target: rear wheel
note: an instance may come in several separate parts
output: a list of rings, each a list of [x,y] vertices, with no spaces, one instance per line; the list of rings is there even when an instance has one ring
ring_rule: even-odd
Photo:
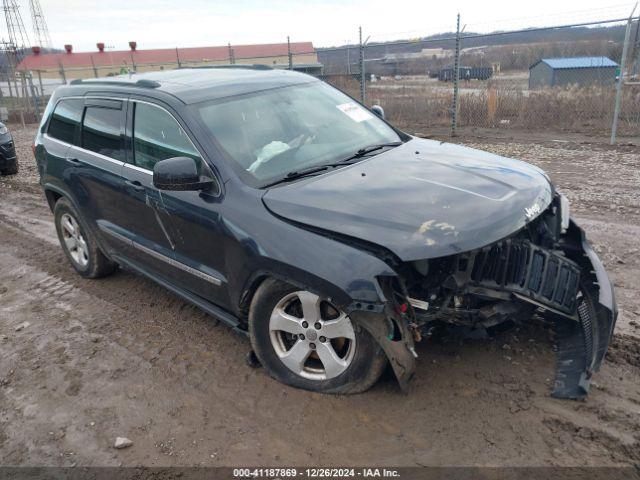
[[[272,376],[282,382],[299,388],[329,393],[357,393],[367,390],[376,382],[386,366],[386,357],[378,345],[368,333],[350,320],[348,316],[325,299],[311,292],[302,290],[283,282],[270,279],[261,284],[253,299],[249,320],[249,329],[252,346],[258,358]]]
[[[56,203],[54,209],[54,217],[57,234],[62,247],[67,257],[74,268],[81,276],[88,278],[98,278],[110,274],[117,268],[116,264],[108,259],[99,248],[95,239],[91,232],[85,225],[77,211],[67,199],[61,198]]]

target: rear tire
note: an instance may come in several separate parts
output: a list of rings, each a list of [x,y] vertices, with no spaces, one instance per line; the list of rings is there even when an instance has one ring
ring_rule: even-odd
[[[58,237],[64,252],[74,269],[82,276],[86,278],[99,278],[107,275],[116,270],[117,264],[108,259],[99,248],[95,237],[73,205],[65,198],[59,198],[54,207],[54,219]]]
[[[252,347],[257,357],[270,375],[281,382],[297,388],[332,394],[351,394],[365,391],[375,384],[385,369],[387,362],[385,354],[368,332],[351,322],[347,316],[325,300],[312,293],[275,279],[268,279],[261,284],[252,300],[249,316],[249,331]],[[302,313],[302,300],[317,307],[318,316],[314,319],[309,306]],[[304,360],[292,363],[290,356],[296,353],[297,348],[300,352],[300,358]],[[284,330],[280,331],[278,325],[283,321]]]

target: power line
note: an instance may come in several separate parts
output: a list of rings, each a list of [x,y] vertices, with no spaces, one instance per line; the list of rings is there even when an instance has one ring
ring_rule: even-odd
[[[559,12],[555,14],[548,14],[533,16],[505,18],[501,19],[475,23],[466,23],[466,30],[468,31],[480,27],[488,25],[493,26],[492,30],[497,30],[496,25],[503,25],[526,20],[530,22],[552,18],[556,19],[561,18],[574,17],[582,17],[586,15],[599,15],[601,19],[605,11],[611,16],[624,15],[627,9],[630,9],[633,4],[625,3],[596,8]],[[384,42],[386,38],[393,37],[400,38],[414,37],[420,34],[420,30],[413,29],[413,30],[379,33],[373,34],[373,38],[380,42]],[[591,22],[591,20],[575,18],[574,22]],[[535,28],[534,26],[530,26],[525,28]],[[422,30],[423,36],[426,36]]]
[[[547,31],[581,27],[585,27],[603,25],[624,22],[628,21],[628,17],[622,18],[591,22],[584,22],[547,27],[538,27],[515,30],[504,31],[500,31],[482,34],[473,34],[461,35],[459,39],[477,39],[532,32]],[[369,46],[380,45],[384,46],[401,45],[410,45],[434,43],[453,41],[457,40],[455,36],[446,36],[427,39],[403,40],[381,43],[379,44],[373,43]],[[348,47],[340,46],[339,47],[317,48],[318,51],[334,51],[343,50]]]
[[[612,16],[623,15],[629,11],[634,3],[626,3],[624,4],[609,5],[605,7],[559,12],[553,14],[549,13],[541,15],[507,18],[469,24],[467,26],[473,28],[486,25],[493,25],[495,30],[495,25],[511,23],[521,21],[529,21],[540,20],[552,18],[556,19],[561,18],[573,17],[578,21],[577,17],[583,17],[586,15],[593,15],[604,16],[603,13],[605,12]],[[580,21],[586,22],[590,20],[581,19]]]

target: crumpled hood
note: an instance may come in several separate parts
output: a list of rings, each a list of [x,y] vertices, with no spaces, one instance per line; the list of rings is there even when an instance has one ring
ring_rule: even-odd
[[[347,167],[338,168],[332,172],[268,190],[262,200],[273,213],[296,222],[364,240],[387,248],[404,261],[438,257],[475,249],[497,241],[518,230],[544,210],[550,204],[553,194],[552,187],[543,172],[530,164],[462,146],[424,139],[413,139],[405,144]]]

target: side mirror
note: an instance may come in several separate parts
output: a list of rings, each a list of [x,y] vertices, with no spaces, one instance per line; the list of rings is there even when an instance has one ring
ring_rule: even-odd
[[[377,105],[374,105],[371,107],[371,111],[379,117],[383,119],[385,119],[385,115],[384,110],[381,106]]]
[[[184,191],[192,191],[203,190],[212,186],[212,181],[206,178],[202,178],[199,174],[196,161],[189,157],[175,157],[159,161],[154,165],[153,174],[153,183],[155,187],[161,190]]]

